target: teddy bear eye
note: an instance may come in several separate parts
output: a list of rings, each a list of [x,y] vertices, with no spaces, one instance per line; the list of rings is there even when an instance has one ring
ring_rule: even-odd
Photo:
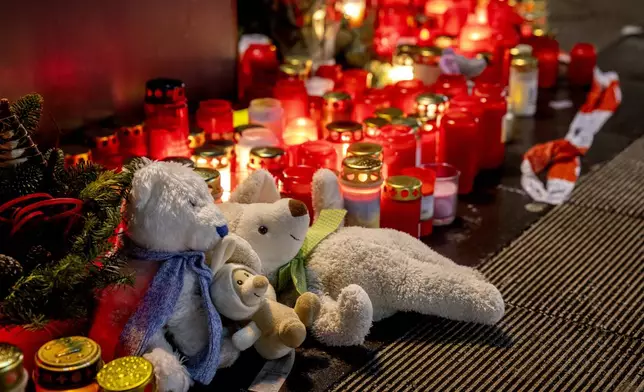
[[[263,225],[258,228],[258,232],[263,235],[264,235],[268,232],[268,228],[265,226]]]
[[[237,280],[236,283],[241,286],[243,284],[242,280]]]

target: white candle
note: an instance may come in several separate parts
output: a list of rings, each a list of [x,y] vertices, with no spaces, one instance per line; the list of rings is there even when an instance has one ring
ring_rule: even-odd
[[[251,128],[244,131],[239,141],[235,146],[236,160],[238,171],[246,173],[249,160],[250,150],[255,147],[272,146],[279,146],[279,141],[274,133],[270,129],[264,128]]]

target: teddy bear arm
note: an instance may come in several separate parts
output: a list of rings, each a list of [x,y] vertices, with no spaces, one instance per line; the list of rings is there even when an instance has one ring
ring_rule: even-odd
[[[232,337],[234,346],[240,351],[244,351],[250,347],[262,336],[262,332],[254,321],[251,321],[248,325],[236,332]]]
[[[300,321],[307,327],[311,327],[313,323],[318,316],[320,312],[321,306],[321,302],[318,296],[310,292],[306,292],[299,297],[296,302],[294,309]]]

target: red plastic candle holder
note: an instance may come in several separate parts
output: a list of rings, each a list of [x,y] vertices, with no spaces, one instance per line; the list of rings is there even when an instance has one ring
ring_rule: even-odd
[[[390,97],[384,89],[368,89],[361,98],[358,99],[354,104],[354,120],[358,122],[362,122],[366,119],[374,116],[375,112],[379,109],[387,108],[391,106]]]
[[[406,114],[411,114],[416,112],[416,97],[420,94],[424,92],[426,88],[422,81],[415,79],[411,80],[396,82],[395,89],[394,106],[400,108]]]
[[[111,129],[98,129],[92,131],[87,134],[90,140],[93,161],[104,166],[109,169],[115,169],[121,166],[123,160],[120,151],[120,145],[117,130]]]
[[[188,147],[188,136],[189,132],[187,106],[185,102],[180,104],[158,105],[153,116],[146,119],[145,124],[145,131],[148,137],[148,154],[151,159],[156,160],[161,160],[168,157],[190,157],[191,153]]]
[[[364,133],[362,124],[352,121],[338,121],[327,124],[327,130],[328,136],[327,140],[332,143],[336,151],[338,158],[338,165],[337,169],[341,170],[341,162],[346,156],[348,147],[353,143],[364,140]]]
[[[403,168],[416,166],[417,142],[415,132],[411,127],[405,125],[392,124],[382,127],[378,141],[383,147],[383,153],[384,165],[383,172],[386,177],[400,174]]]
[[[470,193],[473,188],[474,179],[477,173],[478,167],[478,157],[480,146],[477,145],[477,124],[475,119],[471,114],[460,111],[448,111],[444,116],[441,124],[440,135],[439,162],[444,162],[455,166],[461,173],[459,180],[459,194],[465,194]]]
[[[231,102],[219,99],[213,99],[211,100],[201,101],[196,116],[196,121],[199,128],[203,129],[208,140],[216,140],[221,139],[232,140],[234,131],[233,128],[233,112]]]
[[[578,86],[586,86],[591,84],[593,80],[593,75],[597,60],[597,55],[595,47],[589,43],[577,43],[572,49],[570,53],[570,63],[568,67],[568,78],[571,85]]]
[[[362,97],[367,89],[371,87],[372,74],[370,72],[363,69],[350,69],[344,71],[342,76],[343,90],[349,94],[353,100]]]
[[[124,158],[137,157],[143,157],[148,155],[148,139],[144,129],[143,125],[139,124],[139,125],[121,127],[119,130],[120,153]]]
[[[430,235],[433,231],[434,199],[434,189],[436,178],[436,173],[433,169],[426,167],[414,167],[412,168],[407,168],[402,170],[402,175],[413,177],[419,179],[422,183],[421,193],[422,193],[421,203],[420,226],[420,236],[422,237]]]
[[[278,77],[279,69],[279,62],[277,58],[277,51],[275,46],[271,44],[254,43],[248,46],[248,47],[241,56],[239,67],[238,88],[239,96],[239,100],[243,102],[249,102],[254,99],[269,96],[273,86]]]
[[[343,73],[342,68],[340,65],[333,64],[333,65],[328,64],[324,64],[319,66],[316,72],[316,76],[332,80],[334,83],[334,89],[339,89],[341,85],[343,77]]]
[[[373,38],[373,46],[375,53],[379,56],[383,58],[390,59],[393,55],[395,51],[398,41],[401,36],[399,30],[394,27],[384,26],[376,28]]]
[[[308,95],[303,81],[291,79],[284,79],[278,81],[273,90],[274,97],[280,101],[284,112],[284,116],[286,123],[287,123],[296,118],[307,117],[309,108]]]
[[[479,84],[474,87],[473,95],[479,98],[483,111],[480,121],[481,148],[480,161],[480,167],[486,169],[493,169],[502,165],[504,160],[505,148],[502,138],[503,119],[507,111],[507,102],[505,96],[505,91],[503,87],[497,84]]]
[[[309,212],[311,222],[313,218],[312,191],[312,182],[314,173],[317,169],[313,167],[300,165],[286,168],[283,172],[282,181],[282,197],[295,199],[305,203]]]
[[[334,145],[325,140],[319,140],[317,141],[312,141],[301,144],[298,153],[298,165],[310,166],[316,169],[325,168],[335,170],[338,166],[338,158]]]
[[[420,131],[421,155],[420,160],[420,164],[435,163],[437,159],[437,151],[440,138],[440,134],[436,119],[426,119],[421,126]]]
[[[383,187],[381,201],[381,210],[380,227],[385,228],[389,228],[404,232],[418,239],[420,233],[419,231],[421,216],[421,212],[422,182],[416,178],[407,176],[389,176],[385,181]]]
[[[322,132],[322,139],[326,139],[328,136],[326,125],[332,122],[343,121],[351,121],[353,117],[353,102],[351,99],[350,95],[342,91],[334,91],[328,93],[323,96],[323,101],[320,125]]]
[[[450,74],[441,74],[438,78],[436,82],[433,87],[433,91],[438,94],[441,94],[451,98],[455,96],[468,93],[467,81],[464,75]]]
[[[551,88],[555,86],[557,82],[559,66],[559,43],[553,38],[544,36],[543,41],[539,46],[537,50],[534,51],[534,55],[538,61],[538,84],[539,88]]]

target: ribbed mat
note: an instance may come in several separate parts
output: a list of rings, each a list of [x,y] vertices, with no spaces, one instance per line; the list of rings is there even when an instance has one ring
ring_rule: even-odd
[[[430,317],[399,339],[380,350],[370,362],[349,375],[333,388],[340,391],[644,391],[644,219],[644,139],[640,139],[606,165],[582,180],[569,203],[556,207],[507,247],[483,265],[481,269],[502,292],[506,301],[506,316],[496,327],[461,323]]]

